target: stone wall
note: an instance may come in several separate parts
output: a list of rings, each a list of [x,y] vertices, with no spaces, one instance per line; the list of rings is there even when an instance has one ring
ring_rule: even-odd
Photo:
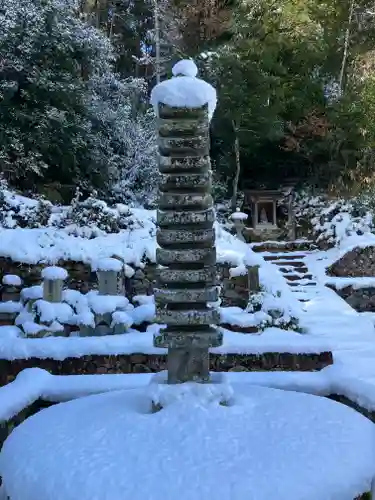
[[[246,308],[248,301],[248,279],[247,275],[230,278],[229,274],[230,264],[218,264],[218,274],[220,282],[222,285],[222,298],[224,306],[236,306]],[[85,293],[98,287],[96,272],[92,272],[90,265],[79,262],[71,261],[59,261],[56,265],[65,268],[68,272],[68,279],[66,285],[69,288],[78,290]],[[148,262],[143,269],[135,267],[133,276],[123,278],[125,295],[130,299],[137,295],[148,295],[152,294],[152,290],[156,275],[156,265],[150,262]],[[29,265],[24,263],[14,262],[8,258],[0,257],[0,282],[5,274],[15,274],[21,277],[25,286],[29,286],[41,284],[41,273],[43,269],[48,264]]]
[[[81,262],[60,260],[55,265],[65,268],[68,271],[69,275],[67,282],[68,287],[74,289],[79,290],[84,293],[97,288],[97,280],[96,273],[91,271],[90,265]],[[24,286],[31,286],[41,284],[41,273],[44,268],[51,264],[47,263],[30,265],[25,263],[15,262],[8,258],[0,257],[0,282],[5,274],[14,274],[19,276],[22,278]]]
[[[69,358],[62,360],[32,358],[28,359],[6,360],[0,360],[0,387],[14,380],[18,373],[27,368],[36,367],[44,369],[56,375],[97,374],[136,373],[155,373],[166,369],[167,358],[165,354],[148,354],[137,353],[129,355],[110,356],[100,355],[89,355],[78,358]],[[303,353],[299,354],[270,352],[262,354],[227,354],[223,355],[215,354],[210,354],[210,370],[216,372],[235,371],[318,371],[333,363],[332,354],[328,352],[316,353]]]
[[[327,269],[327,274],[331,276],[344,277],[375,277],[375,247],[371,247],[359,248],[355,248],[347,253]]]
[[[327,284],[328,287],[332,289],[342,298],[354,309],[359,312],[375,312],[375,287],[366,287],[358,289],[354,289],[351,285],[341,289],[337,289],[333,284]]]

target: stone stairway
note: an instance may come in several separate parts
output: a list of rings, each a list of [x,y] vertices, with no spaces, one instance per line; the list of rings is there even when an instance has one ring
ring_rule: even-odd
[[[308,253],[315,248],[310,242],[298,241],[296,242],[266,242],[259,244],[255,244],[252,248],[254,252],[262,254],[263,259],[275,265],[276,265],[286,280],[292,291],[300,302],[307,302],[314,294],[317,284],[313,276],[309,271],[304,260]]]
[[[298,353],[291,352],[290,346],[281,347],[282,341],[276,349],[270,341],[269,351],[264,350],[263,339],[262,335],[258,335],[260,327],[240,325],[229,321],[223,321],[221,327],[229,332],[241,334],[245,334],[243,348],[247,354],[243,356],[244,361],[232,371],[245,371],[249,370],[270,371],[317,371],[333,363],[331,350],[320,351],[318,348],[316,352],[309,347],[306,352],[302,351]],[[306,242],[279,243],[273,242],[269,242],[252,245],[253,250],[258,253],[266,260],[278,266],[290,287],[292,292],[298,295],[298,300],[305,302],[312,297],[310,292],[307,299],[303,295],[305,290],[311,290],[315,284],[312,274],[308,272],[304,258],[311,249],[311,245],[305,248]],[[267,337],[266,344],[270,337]]]

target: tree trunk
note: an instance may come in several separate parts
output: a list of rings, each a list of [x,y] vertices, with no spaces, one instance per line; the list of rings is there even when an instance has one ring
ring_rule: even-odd
[[[232,125],[235,139],[234,140],[234,148],[235,156],[236,170],[235,175],[233,181],[233,185],[231,203],[231,207],[234,212],[236,209],[238,190],[238,186],[241,167],[240,162],[240,146],[238,133],[238,129],[234,120],[232,120]]]
[[[160,49],[160,24],[159,11],[158,0],[154,0],[154,19],[155,41],[155,57],[156,79],[156,83],[159,84],[161,79],[161,72]]]
[[[343,84],[345,72],[346,65],[349,53],[350,37],[350,33],[351,27],[354,8],[355,0],[351,0],[349,12],[348,24],[345,35],[344,48],[343,55],[340,72],[339,79],[339,87],[340,97],[343,93]]]

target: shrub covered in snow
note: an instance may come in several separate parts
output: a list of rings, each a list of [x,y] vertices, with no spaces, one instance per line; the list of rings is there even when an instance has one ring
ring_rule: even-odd
[[[319,244],[331,246],[336,245],[340,245],[341,241],[347,237],[354,235],[362,235],[373,231],[374,227],[375,203],[375,198],[367,193],[350,200],[340,199],[333,200],[323,195],[311,196],[305,192],[298,194],[295,200],[295,210],[297,222],[301,227],[305,224],[310,225],[310,229],[314,238]]]
[[[143,223],[129,206],[122,204],[117,204],[111,208],[105,201],[98,198],[94,191],[87,199],[81,199],[82,194],[78,189],[70,205],[61,207],[54,206],[48,200],[35,200],[18,195],[8,189],[5,183],[0,183],[0,228],[8,229],[23,228],[33,229],[35,228],[54,227],[62,229],[69,234],[86,238],[93,238],[103,235],[143,227]]]
[[[303,331],[299,324],[299,321],[283,298],[281,292],[279,291],[274,292],[266,291],[264,287],[261,287],[261,291],[251,296],[246,310],[250,313],[256,313],[263,312],[263,315],[257,315],[260,319],[259,329],[264,330],[270,327],[275,327],[286,330],[296,331],[300,333]]]
[[[68,233],[84,237],[92,238],[100,235],[104,233],[117,233],[122,230],[128,230],[137,227],[142,227],[142,222],[136,219],[127,205],[118,205],[114,208],[109,207],[107,203],[97,198],[95,192],[87,199],[80,201],[81,193],[77,190],[76,195],[71,204],[63,214],[56,224],[60,228],[65,228]]]
[[[18,197],[4,189],[0,189],[0,226],[7,229],[12,229],[16,227],[25,228],[36,228],[48,226],[52,211],[52,205],[50,202],[43,200],[33,201]]]

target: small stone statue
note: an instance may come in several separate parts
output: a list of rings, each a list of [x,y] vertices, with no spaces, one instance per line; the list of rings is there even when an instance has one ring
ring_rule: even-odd
[[[260,223],[263,224],[269,224],[269,223],[266,211],[264,207],[263,207],[260,213]]]

